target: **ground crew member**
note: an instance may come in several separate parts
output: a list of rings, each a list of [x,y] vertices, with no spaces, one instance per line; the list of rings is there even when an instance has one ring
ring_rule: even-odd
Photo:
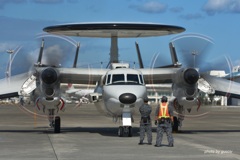
[[[157,125],[157,130],[156,147],[160,147],[161,145],[163,135],[164,131],[166,132],[168,141],[168,145],[169,147],[173,147],[174,140],[173,139],[172,132],[173,114],[173,107],[169,105],[168,100],[166,96],[163,96],[161,99],[161,101],[156,109],[155,116],[155,125]]]
[[[148,105],[148,97],[145,97],[144,99],[144,103],[139,109],[140,115],[141,113],[140,128],[140,140],[139,145],[142,145],[144,140],[145,135],[145,131],[147,133],[148,143],[150,146],[152,143],[152,128],[151,119],[150,115],[152,111],[152,109],[150,105]]]

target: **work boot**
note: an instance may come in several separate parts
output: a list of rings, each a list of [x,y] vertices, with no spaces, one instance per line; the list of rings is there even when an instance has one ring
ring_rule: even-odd
[[[167,145],[170,147],[174,147],[174,145],[172,144]]]
[[[140,142],[137,144],[142,145],[143,145],[143,142]]]

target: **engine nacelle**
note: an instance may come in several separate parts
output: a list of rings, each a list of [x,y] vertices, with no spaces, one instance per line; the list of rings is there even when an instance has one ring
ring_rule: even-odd
[[[59,73],[57,69],[50,67],[46,67],[48,68],[39,68],[37,74],[37,78],[38,90],[39,94],[37,99],[35,100],[36,106],[39,110],[43,110],[44,113],[46,109],[48,110],[57,109],[57,111],[60,110],[64,111],[65,102],[61,97],[60,90],[60,86]]]
[[[174,107],[177,112],[178,112],[179,106],[180,104],[180,106],[184,106],[184,109],[185,107],[188,111],[189,113],[191,110],[191,109],[196,107],[198,112],[199,109],[201,104],[201,103],[198,98],[195,98],[191,100],[187,100],[186,97],[178,97],[180,98],[175,98],[173,102]]]
[[[181,70],[180,68],[174,76],[173,79],[173,83],[180,85],[190,86],[194,85],[198,82],[199,76],[199,74],[197,70],[193,68],[181,68]]]
[[[49,67],[44,69],[40,72],[39,81],[40,79],[40,89],[42,96],[43,96],[47,98],[51,99],[55,97],[60,97],[60,87],[59,74],[58,70],[57,70],[53,68]]]
[[[197,70],[193,68],[183,68],[179,70],[178,70],[176,74],[174,75],[173,80],[172,91],[173,89],[173,96],[176,97],[177,101],[178,104],[185,107],[189,109],[193,107],[194,106],[199,106],[200,103],[197,97],[198,97],[198,84],[199,74]]]

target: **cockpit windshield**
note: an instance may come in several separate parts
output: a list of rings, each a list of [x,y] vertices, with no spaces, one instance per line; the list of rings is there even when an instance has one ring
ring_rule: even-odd
[[[124,84],[131,85],[139,85],[143,84],[143,80],[142,75],[136,74],[109,74],[107,77],[107,84],[118,85]]]
[[[127,82],[130,83],[134,83],[139,84],[139,80],[138,75],[134,74],[127,74]]]
[[[116,83],[125,82],[124,78],[125,80],[124,75],[125,74],[113,74],[112,77],[112,83]]]

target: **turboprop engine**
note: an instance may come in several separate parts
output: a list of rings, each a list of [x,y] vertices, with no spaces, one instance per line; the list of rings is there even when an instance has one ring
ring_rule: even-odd
[[[182,68],[177,71],[173,78],[173,86],[172,84],[173,96],[177,98],[174,101],[174,105],[180,105],[185,107],[190,111],[193,106],[198,106],[198,108],[200,104],[198,98],[197,100],[198,92],[198,85],[197,83],[199,78],[199,74],[197,70],[193,68]]]
[[[51,99],[55,97],[59,97],[60,86],[59,77],[58,71],[53,68],[49,67],[44,69],[40,72],[40,84],[41,88],[40,88],[42,95],[49,99]]]
[[[49,109],[56,109],[56,106],[60,107],[59,109],[62,110],[64,106],[64,102],[61,98],[60,91],[60,86],[59,75],[58,70],[55,69],[51,67],[47,67],[39,71],[39,81],[36,83],[39,83],[40,95],[36,102],[36,104],[39,110],[40,110],[40,108],[39,101],[42,105],[40,106],[46,106],[48,110]],[[61,106],[60,105],[60,103],[62,103]]]

